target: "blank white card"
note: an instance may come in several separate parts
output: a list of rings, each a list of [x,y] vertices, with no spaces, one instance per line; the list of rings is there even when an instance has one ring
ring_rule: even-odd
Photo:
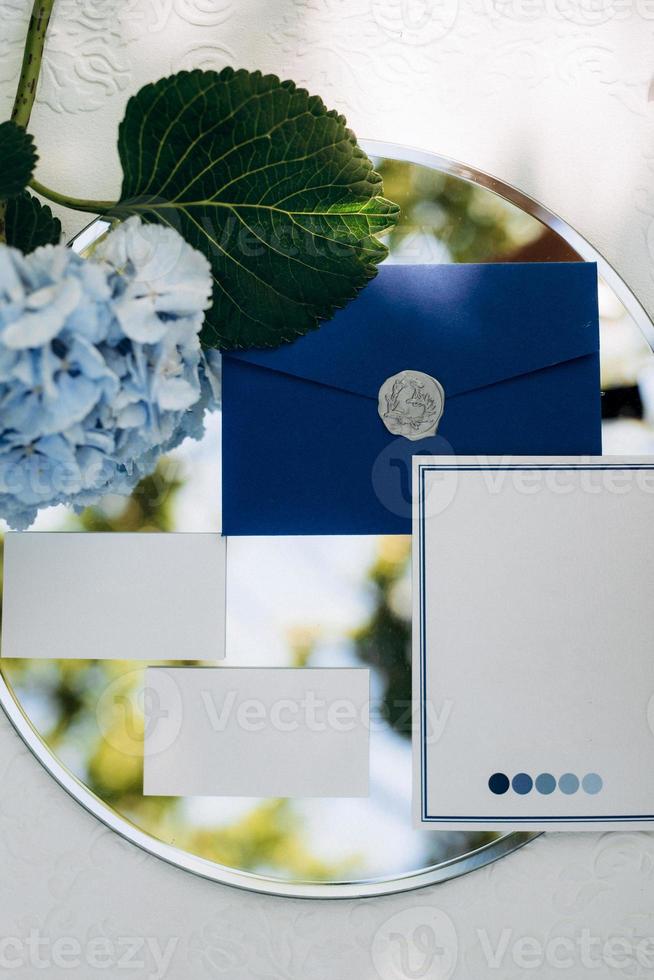
[[[414,690],[420,709],[414,746],[416,823],[423,828],[570,829],[654,828],[654,461],[623,457],[486,459],[420,456],[414,460]]]
[[[5,535],[2,640],[2,656],[14,658],[52,658],[178,660],[216,660],[225,656],[225,539],[214,533],[109,533],[19,532]]]
[[[368,795],[369,751],[369,670],[362,668],[149,668],[146,673],[144,702],[148,707],[145,728],[144,795],[270,797],[355,797]]]

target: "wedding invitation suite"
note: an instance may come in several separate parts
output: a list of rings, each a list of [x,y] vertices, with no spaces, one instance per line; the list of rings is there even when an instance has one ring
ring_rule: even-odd
[[[170,660],[217,660],[225,656],[225,582],[226,540],[215,533],[111,533],[20,532],[7,534],[4,540],[2,656],[14,658],[52,658]]]
[[[418,715],[414,735],[414,799],[416,824],[422,828],[589,829],[654,828],[654,462],[645,458],[612,457],[540,458],[419,457],[414,460],[414,608],[413,683]]]
[[[362,668],[148,668],[146,672],[145,698],[153,707],[145,728],[144,795],[271,797],[362,797],[368,795],[369,765],[369,670]]]
[[[223,531],[231,535],[411,533],[411,461],[413,455],[482,453],[591,454],[601,453],[597,269],[591,262],[539,264],[384,265],[358,298],[317,330],[273,350],[254,349],[224,354],[222,414]]]

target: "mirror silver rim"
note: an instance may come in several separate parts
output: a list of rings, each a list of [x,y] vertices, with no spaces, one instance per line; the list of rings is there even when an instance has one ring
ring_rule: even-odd
[[[233,869],[196,856],[167,844],[151,836],[111,809],[65,768],[46,746],[15,699],[9,686],[0,673],[0,702],[11,724],[33,755],[65,791],[90,814],[131,843],[171,865],[216,882],[249,891],[281,897],[315,899],[347,899],[380,896],[409,891],[451,879],[485,866],[514,851],[541,834],[535,833],[513,833],[505,835],[476,850],[431,867],[386,878],[342,882],[286,881],[272,877]]]
[[[0,703],[13,727],[35,757],[70,796],[110,829],[145,851],[176,867],[229,886],[274,896],[313,899],[365,898],[405,892],[450,880],[486,866],[515,851],[541,834],[533,832],[508,833],[475,850],[435,865],[389,877],[338,882],[286,881],[273,877],[233,869],[210,861],[169,845],[151,836],[111,809],[63,766],[44,743],[17,702],[10,687],[0,672]],[[518,189],[480,170],[425,150],[370,140],[361,140],[361,145],[370,156],[400,160],[438,170],[485,188],[519,208],[556,232],[585,260],[596,262],[601,276],[614,291],[654,350],[654,327],[643,307],[615,270],[595,248],[564,220]],[[107,230],[107,222],[97,218],[79,233],[70,244],[74,249],[81,252]]]

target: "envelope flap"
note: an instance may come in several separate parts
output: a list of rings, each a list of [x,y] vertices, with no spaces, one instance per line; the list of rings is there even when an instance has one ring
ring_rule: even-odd
[[[384,264],[373,282],[355,300],[316,331],[278,349],[232,352],[227,355],[249,363],[375,399],[385,379],[404,369],[420,370],[437,378],[445,389],[446,398],[596,352],[599,348],[597,297],[597,271],[594,263],[551,263],[436,265]]]

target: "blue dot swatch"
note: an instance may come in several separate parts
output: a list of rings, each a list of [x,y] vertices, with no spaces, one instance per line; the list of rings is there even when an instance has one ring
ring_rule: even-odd
[[[579,788],[579,779],[574,773],[564,773],[559,779],[559,788],[564,794],[569,795],[576,793]]]
[[[491,792],[496,795],[503,795],[508,791],[510,784],[508,777],[503,773],[493,773],[488,782],[488,785]]]
[[[550,795],[556,788],[556,780],[552,774],[548,773],[541,773],[536,778],[535,785],[538,792],[543,795]]]
[[[512,780],[512,787],[514,791],[520,795],[525,795],[529,793],[533,786],[533,779],[526,773],[522,772],[515,775]]]
[[[603,779],[596,773],[589,773],[582,778],[582,787],[585,792],[589,794],[594,795],[600,792],[603,786]]]

